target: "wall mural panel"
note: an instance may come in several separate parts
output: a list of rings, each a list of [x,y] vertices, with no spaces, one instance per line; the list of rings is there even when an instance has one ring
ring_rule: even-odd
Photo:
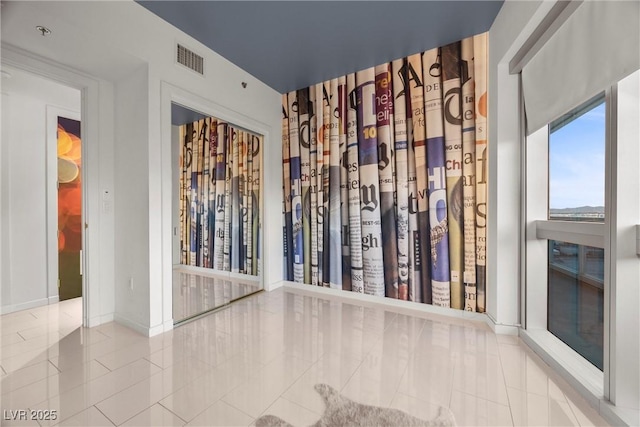
[[[179,187],[180,207],[181,264],[259,276],[260,243],[259,238],[261,183],[260,177],[262,136],[251,133],[215,118],[206,118],[180,127],[181,148],[180,161],[180,183]]]
[[[486,33],[283,95],[283,214],[284,280],[484,313],[486,293],[486,233],[487,61],[487,37]]]

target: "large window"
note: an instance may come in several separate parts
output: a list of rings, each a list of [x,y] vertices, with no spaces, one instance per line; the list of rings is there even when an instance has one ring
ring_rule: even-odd
[[[606,112],[605,95],[601,94],[549,124],[548,150],[549,220],[580,222],[605,222],[605,182]],[[599,369],[603,370],[604,288],[605,248],[578,244],[577,239],[572,242],[548,240],[547,307],[547,330],[565,343]],[[566,225],[567,232],[577,231]]]
[[[589,398],[609,400],[613,405],[607,408],[625,407],[635,409],[640,401],[640,367],[638,359],[640,320],[637,305],[640,298],[640,251],[637,245],[640,235],[637,226],[640,222],[640,145],[637,138],[640,133],[640,71],[636,71],[597,96],[537,130],[527,134],[524,159],[526,171],[523,206],[526,217],[524,262],[523,267],[525,310],[523,338],[561,371],[581,384]]]

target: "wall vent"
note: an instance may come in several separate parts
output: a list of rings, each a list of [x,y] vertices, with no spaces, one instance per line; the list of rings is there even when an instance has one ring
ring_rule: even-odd
[[[203,69],[204,65],[204,61],[203,57],[199,55],[185,47],[177,43],[177,48],[176,50],[177,56],[176,58],[178,63],[183,65],[188,68],[202,75],[204,74]]]

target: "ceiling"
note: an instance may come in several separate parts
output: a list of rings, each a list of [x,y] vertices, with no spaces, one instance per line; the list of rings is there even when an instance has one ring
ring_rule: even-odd
[[[208,117],[207,115],[194,111],[178,104],[172,103],[171,106],[171,121],[173,126],[179,126],[185,124],[194,122]]]
[[[299,1],[169,1],[137,1],[141,5],[210,48],[279,92],[284,93],[415,53],[441,46],[488,30],[504,1]]]

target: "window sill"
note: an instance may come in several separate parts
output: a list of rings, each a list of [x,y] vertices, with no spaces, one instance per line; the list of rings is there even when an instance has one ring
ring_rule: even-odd
[[[594,366],[563,342],[548,331],[540,329],[534,330],[520,329],[520,336],[527,345],[568,382],[587,400],[592,407],[598,409],[600,400],[604,399],[604,392],[603,387],[604,381],[603,372]]]
[[[530,330],[520,329],[520,336],[525,343],[585,398],[588,402],[602,417],[613,425],[640,425],[640,414],[638,410],[615,406],[604,397],[604,373],[594,366],[547,330]]]

